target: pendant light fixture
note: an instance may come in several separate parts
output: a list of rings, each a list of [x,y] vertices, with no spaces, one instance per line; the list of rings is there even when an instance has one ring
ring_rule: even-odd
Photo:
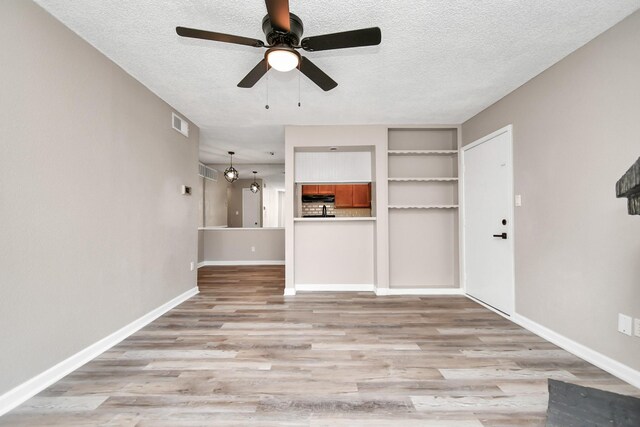
[[[235,153],[236,152],[230,151],[227,153],[231,156],[230,165],[224,172],[224,176],[227,181],[231,183],[235,181],[239,178],[239,174],[237,170],[233,167],[232,160],[232,158]]]
[[[250,186],[250,191],[253,193],[258,193],[260,190],[260,186],[257,181],[256,178],[257,171],[253,171],[254,177],[254,181]]]

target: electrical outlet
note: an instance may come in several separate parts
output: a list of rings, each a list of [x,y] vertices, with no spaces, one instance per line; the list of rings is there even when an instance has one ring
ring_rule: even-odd
[[[191,262],[190,265],[190,270],[193,271],[194,271],[195,267],[195,263],[193,262]]]
[[[251,246],[251,252],[255,252],[256,249],[255,246]]]
[[[632,334],[632,318],[629,316],[619,313],[618,324],[618,331],[621,333],[631,336]]]
[[[636,337],[640,337],[640,318],[636,318],[634,322],[635,324],[635,333],[634,333]]]

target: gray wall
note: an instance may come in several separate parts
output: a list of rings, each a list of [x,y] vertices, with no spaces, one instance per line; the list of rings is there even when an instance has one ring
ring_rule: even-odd
[[[213,226],[227,226],[228,207],[227,194],[229,185],[220,172],[218,181],[207,180],[203,179],[204,203],[204,226],[208,227]]]
[[[228,192],[227,200],[228,206],[227,226],[235,228],[242,227],[242,217],[243,213],[242,206],[242,196],[243,192],[242,189],[246,188],[250,188],[251,183],[253,183],[253,178],[249,178],[245,179],[239,179],[228,186],[227,192]],[[260,206],[263,206],[262,197],[264,192],[260,190]],[[262,179],[256,179],[262,188],[263,184]],[[262,215],[259,215],[260,221],[259,226],[262,227]]]
[[[0,110],[2,117],[0,151],[0,276],[0,395],[197,285],[196,274],[188,265],[197,257],[197,198],[180,195],[180,185],[197,186],[198,128],[192,124],[189,140],[170,128],[172,108],[104,56],[30,1],[6,0],[0,1],[0,94]]]
[[[627,215],[626,200],[616,199],[614,187],[616,181],[640,155],[640,11],[625,20],[468,121],[463,126],[463,143],[467,144],[510,123],[514,126],[515,193],[522,195],[522,207],[516,208],[515,228],[516,270],[516,312],[635,369],[640,369],[640,338],[623,335],[617,332],[617,316],[619,312],[640,318],[640,218]]]
[[[225,228],[214,230],[201,230],[202,236],[202,245],[203,261],[214,261],[218,262],[225,261],[284,261],[285,257],[284,248],[285,243],[284,228],[243,228],[237,229]],[[256,248],[254,252],[250,251],[252,246]]]

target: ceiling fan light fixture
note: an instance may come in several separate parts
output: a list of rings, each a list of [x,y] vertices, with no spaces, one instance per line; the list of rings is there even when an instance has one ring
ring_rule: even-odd
[[[300,62],[300,57],[298,53],[292,49],[288,48],[275,48],[269,50],[266,55],[268,64],[273,68],[281,72],[287,72],[297,68]]]

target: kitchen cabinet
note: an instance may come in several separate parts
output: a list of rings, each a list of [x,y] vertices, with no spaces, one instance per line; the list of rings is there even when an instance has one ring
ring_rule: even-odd
[[[335,185],[318,185],[318,191],[317,189],[319,195],[334,195],[335,193]]]
[[[318,185],[303,185],[302,188],[302,195],[317,195],[318,193]]]
[[[350,184],[346,185],[335,185],[335,208],[370,208],[371,204],[371,199],[370,184]]]
[[[340,184],[336,185],[302,185],[302,195],[335,195],[335,208],[369,208],[371,205],[371,197],[370,184]]]
[[[370,203],[370,184],[354,184],[352,192],[353,196],[352,204],[351,206],[355,208],[369,208],[371,204]]]
[[[335,185],[335,208],[348,208],[352,207],[353,203],[353,185]]]
[[[302,185],[302,195],[335,195],[335,185]]]

